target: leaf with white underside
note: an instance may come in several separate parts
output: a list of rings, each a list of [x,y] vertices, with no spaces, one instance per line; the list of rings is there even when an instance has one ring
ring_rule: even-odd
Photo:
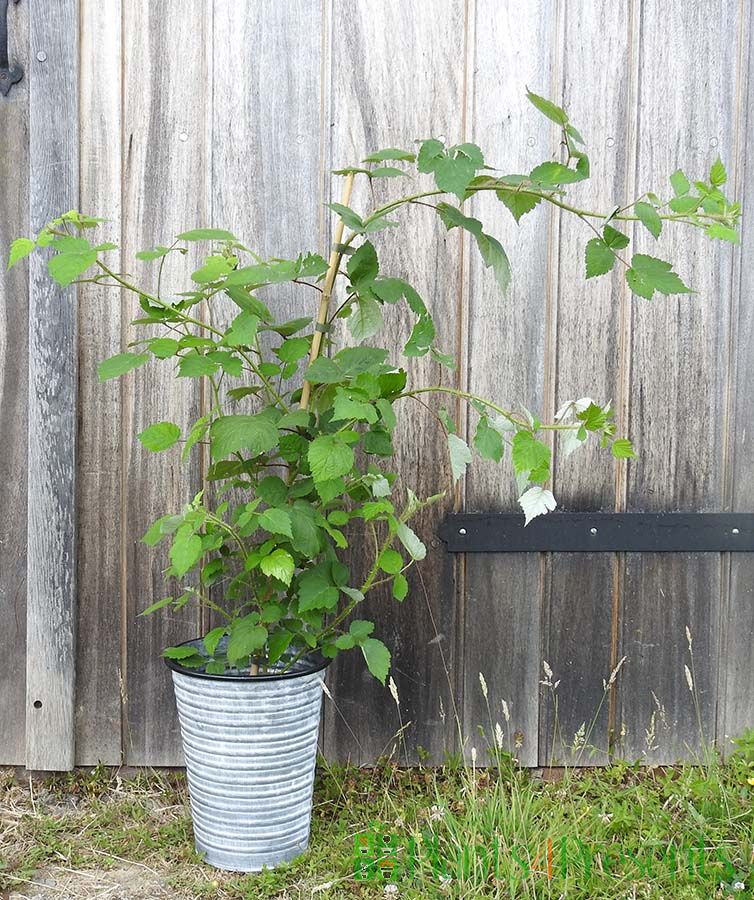
[[[522,494],[519,499],[519,503],[525,515],[525,525],[527,525],[535,518],[541,515],[544,515],[556,508],[556,501],[551,491],[541,486],[537,485],[530,488]]]
[[[466,442],[457,435],[450,433],[447,438],[452,474],[454,482],[458,481],[464,474],[468,465],[471,463],[472,459],[471,451]]]

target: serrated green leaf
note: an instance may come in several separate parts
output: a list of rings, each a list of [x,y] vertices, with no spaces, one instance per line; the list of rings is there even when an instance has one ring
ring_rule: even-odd
[[[637,455],[630,440],[623,438],[619,438],[612,443],[611,450],[613,456],[617,459],[632,459],[637,457]]]
[[[160,359],[167,359],[177,354],[180,345],[177,340],[170,338],[155,338],[150,340],[148,346],[151,353],[156,357]]]
[[[348,227],[355,231],[362,231],[364,228],[364,223],[359,215],[355,211],[344,205],[336,202],[332,202],[326,205],[337,214]]]
[[[365,241],[349,258],[347,264],[347,274],[352,284],[357,288],[368,284],[377,277],[379,270],[379,263],[375,248],[369,241]]]
[[[710,184],[714,187],[719,187],[726,183],[727,179],[727,173],[724,165],[719,156],[711,167],[710,174]]]
[[[80,252],[62,252],[50,258],[48,262],[48,271],[53,280],[62,287],[67,287],[71,284],[97,261],[97,253],[93,249]]]
[[[229,663],[235,664],[263,648],[267,640],[268,633],[266,628],[258,624],[258,615],[253,613],[233,621],[230,628],[230,633],[226,653]]]
[[[408,581],[404,575],[400,574],[396,574],[393,580],[393,596],[396,600],[400,601],[404,600],[408,593],[409,588]]]
[[[606,274],[611,271],[615,263],[616,258],[613,252],[602,239],[594,238],[587,243],[585,250],[586,279]]]
[[[289,363],[293,363],[297,362],[306,356],[310,350],[311,342],[308,337],[300,337],[298,338],[289,338],[279,347],[275,349],[276,355],[284,362]]]
[[[218,363],[204,355],[196,353],[191,354],[180,358],[178,366],[178,377],[200,377],[215,374],[219,368]]]
[[[527,99],[544,115],[552,121],[561,126],[566,126],[568,123],[568,117],[564,110],[551,101],[532,92],[527,87]]]
[[[201,267],[191,274],[192,280],[199,284],[208,284],[219,280],[229,273],[233,268],[237,261],[221,255],[214,255],[207,258]]]
[[[267,644],[269,664],[275,664],[280,659],[287,649],[293,639],[293,635],[288,631],[284,629],[274,631],[269,637]]]
[[[720,223],[713,223],[706,228],[706,233],[709,237],[725,241],[736,244],[740,242],[740,236],[736,229],[726,226]]]
[[[121,353],[103,361],[98,368],[98,378],[101,383],[113,378],[121,376],[141,366],[150,360],[150,355],[147,353],[137,354],[129,353]]]
[[[479,420],[474,438],[474,445],[477,451],[483,458],[491,460],[497,463],[501,461],[504,450],[502,436],[498,430],[490,426],[489,421],[486,416],[482,416]]]
[[[163,421],[153,424],[138,434],[138,438],[143,445],[149,450],[155,452],[163,451],[170,448],[180,439],[181,433],[180,428],[172,422]]]
[[[182,577],[198,562],[202,555],[202,541],[200,536],[194,533],[191,525],[183,525],[177,531],[170,550],[170,559],[177,577]]]
[[[649,203],[639,201],[634,206],[634,211],[638,218],[647,229],[655,238],[659,238],[662,230],[662,221],[655,207]]]
[[[177,240],[194,241],[211,240],[230,241],[236,240],[235,236],[227,230],[211,228],[198,228],[181,233],[177,236]]]
[[[693,293],[672,270],[671,264],[659,259],[642,254],[635,254],[632,259],[631,268],[626,271],[626,280],[631,290],[638,295],[650,300],[655,290],[665,295],[687,293]]]
[[[624,249],[629,244],[630,240],[628,236],[609,225],[605,225],[603,232],[604,243],[610,248],[616,250]]]
[[[531,211],[541,202],[541,197],[521,191],[498,190],[496,194],[499,200],[504,204],[514,217],[518,223],[522,216]]]
[[[322,435],[316,438],[310,443],[307,455],[312,474],[316,482],[324,482],[346,474],[354,467],[354,454],[352,448],[337,435]]]
[[[519,431],[514,435],[512,449],[512,458],[515,471],[517,475],[525,476],[532,481],[546,481],[549,477],[551,457],[551,450],[547,445],[539,441],[528,431]]]
[[[385,148],[371,153],[364,158],[361,162],[381,162],[389,160],[396,161],[402,161],[413,162],[417,156],[412,152],[394,148]]]
[[[556,185],[572,183],[584,180],[586,176],[584,172],[577,171],[557,162],[551,161],[540,164],[530,172],[530,179],[536,183],[546,185]]]
[[[454,157],[444,156],[437,160],[433,167],[435,181],[439,189],[445,192],[452,193],[463,201],[467,189],[476,171],[476,165],[470,158],[464,155],[458,155]]]
[[[390,668],[391,656],[390,652],[386,646],[380,641],[370,637],[365,640],[361,645],[362,652],[369,670],[372,675],[385,685],[388,673]]]
[[[221,460],[238,451],[247,450],[254,458],[272,449],[278,443],[278,430],[263,414],[250,415],[222,416],[213,421],[210,430],[212,460]]]
[[[368,295],[359,297],[353,302],[351,313],[347,320],[348,329],[355,341],[359,343],[369,339],[383,327],[384,323],[381,306],[374,298]]]
[[[160,599],[151,605],[138,614],[140,616],[147,616],[171,604],[174,598],[170,596]]]
[[[186,660],[198,654],[196,648],[190,645],[183,645],[181,646],[164,648],[162,655],[165,658],[181,661]]]
[[[689,180],[679,168],[670,177],[670,182],[676,196],[677,197],[683,196],[689,193],[691,186]]]
[[[403,567],[404,561],[400,553],[391,549],[385,549],[381,555],[379,561],[380,568],[385,572],[392,575],[399,573]]]
[[[291,519],[289,514],[283,509],[271,507],[262,512],[259,517],[259,526],[269,533],[283,535],[289,538],[293,538]]]
[[[27,256],[35,249],[36,243],[30,239],[24,238],[17,238],[11,244],[7,268],[8,271],[21,260]]]
[[[248,346],[253,344],[257,335],[260,320],[257,315],[248,310],[244,310],[239,315],[234,318],[230,330],[225,334],[224,343],[229,346]]]
[[[292,556],[285,549],[279,548],[261,560],[260,567],[261,571],[268,576],[273,577],[287,585],[290,585],[295,569],[295,564]]]
[[[212,629],[204,636],[203,641],[205,649],[210,656],[214,656],[220,641],[225,635],[228,627],[223,625]]]

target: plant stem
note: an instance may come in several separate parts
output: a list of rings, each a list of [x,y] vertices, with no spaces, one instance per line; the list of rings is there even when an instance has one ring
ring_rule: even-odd
[[[342,252],[339,248],[343,238],[344,224],[343,220],[339,219],[335,229],[332,249],[316,322],[317,327],[314,332],[309,358],[309,364],[313,363],[319,355],[322,341],[323,329],[327,323],[327,317],[331,295],[342,256]],[[341,200],[342,206],[349,206],[354,180],[354,173],[347,175]],[[311,391],[311,383],[305,380],[303,384],[300,405],[300,409],[307,409]]]

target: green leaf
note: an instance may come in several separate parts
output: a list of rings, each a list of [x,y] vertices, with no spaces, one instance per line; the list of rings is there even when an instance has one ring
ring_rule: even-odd
[[[691,186],[689,181],[683,172],[678,168],[670,177],[670,182],[676,196],[677,197],[683,196],[689,193]]]
[[[532,92],[527,87],[527,99],[543,114],[552,121],[561,126],[566,126],[568,123],[568,117],[564,110],[551,101]]]
[[[609,225],[605,225],[603,232],[604,241],[606,245],[612,249],[618,250],[623,249],[629,244],[630,240],[628,236]]]
[[[226,663],[221,659],[217,660],[213,660],[206,661],[205,670],[206,674],[223,675],[226,671]]]
[[[419,561],[426,557],[426,547],[413,530],[406,524],[406,523],[398,521],[396,527],[396,534],[400,541],[408,552],[412,559]]]
[[[263,573],[280,581],[287,585],[290,585],[295,569],[295,564],[292,556],[285,549],[279,548],[261,560],[260,567]]]
[[[362,652],[369,670],[372,675],[385,685],[391,662],[391,654],[387,647],[379,640],[369,637],[361,645]]]
[[[369,283],[377,277],[379,269],[378,257],[375,248],[369,241],[365,241],[349,258],[347,264],[347,274],[352,284],[357,288]]]
[[[484,233],[481,222],[474,218],[465,216],[458,208],[441,202],[436,208],[441,219],[449,230],[455,227],[461,227],[468,231],[475,237],[479,251],[486,267],[492,267],[499,287],[502,293],[506,292],[510,282],[511,273],[510,266],[507,256],[501,244],[490,235]]]
[[[360,421],[365,421],[371,424],[377,423],[378,415],[376,408],[371,403],[356,399],[349,395],[349,391],[338,388],[333,406],[333,421],[347,421],[353,419]]]
[[[408,581],[404,575],[400,574],[396,574],[393,580],[393,595],[396,600],[401,601],[405,599],[408,594],[409,586]]]
[[[288,363],[294,363],[305,357],[310,352],[310,338],[306,337],[301,337],[297,338],[290,338],[284,341],[283,344],[274,351],[281,361]]]
[[[549,475],[551,456],[551,451],[548,446],[535,439],[529,431],[518,431],[513,438],[512,457],[514,468],[517,475],[526,476],[532,481],[546,481]]]
[[[51,277],[62,287],[67,287],[81,275],[97,261],[97,253],[93,249],[81,252],[62,252],[50,258],[48,262],[48,270]]]
[[[278,430],[263,414],[249,415],[222,416],[215,420],[210,427],[211,455],[213,460],[223,459],[240,450],[248,450],[251,456],[258,456],[274,448],[278,441]]]
[[[177,528],[181,523],[183,517],[172,515],[167,515],[160,518],[153,523],[143,537],[142,541],[149,546],[154,546],[166,535],[174,533]]]
[[[465,473],[467,466],[472,462],[472,455],[470,449],[464,440],[457,435],[452,433],[447,436],[447,441],[450,458],[452,476],[454,482],[458,481]]]
[[[637,454],[634,449],[631,440],[624,438],[619,438],[614,441],[611,447],[612,455],[617,459],[630,459],[637,458]]]
[[[726,183],[727,179],[727,174],[724,165],[719,156],[711,167],[710,174],[710,184],[714,187],[719,187]]]
[[[214,255],[206,258],[204,265],[194,272],[191,277],[193,281],[199,284],[208,284],[216,281],[227,275],[233,268],[236,261],[220,255]]]
[[[647,299],[651,299],[655,290],[665,295],[687,293],[693,293],[672,270],[671,264],[659,259],[642,254],[635,254],[632,259],[631,266],[626,273],[626,280],[631,290],[636,294]]]
[[[308,459],[312,474],[316,482],[323,482],[347,474],[354,466],[354,451],[337,435],[321,435],[310,443],[308,451]]]
[[[377,369],[384,363],[388,355],[388,351],[382,348],[366,347],[346,347],[338,352],[334,357],[334,361],[347,376],[356,376],[364,372]]]
[[[161,599],[151,605],[138,614],[140,616],[147,616],[171,604],[174,598],[170,596]]]
[[[540,164],[530,172],[530,179],[534,182],[545,185],[557,185],[577,182],[582,180],[586,177],[584,173],[577,171],[557,162],[551,161]]]
[[[385,178],[408,177],[408,173],[400,168],[392,166],[378,166],[368,171],[369,178]]]
[[[285,510],[273,507],[267,509],[259,516],[259,526],[270,533],[283,535],[289,538],[293,538],[291,520],[290,516]]]
[[[171,447],[180,439],[181,431],[179,427],[173,423],[166,421],[153,424],[142,432],[138,434],[138,438],[147,449],[156,452],[162,451]]]
[[[338,214],[346,226],[355,231],[363,231],[364,227],[364,223],[361,218],[355,211],[344,205],[336,202],[333,202],[326,205],[331,209]]]
[[[200,377],[214,374],[218,369],[218,363],[205,356],[197,353],[193,353],[189,355],[181,357],[178,366],[178,377]]]
[[[159,246],[157,248],[139,251],[135,253],[136,258],[145,261],[153,261],[167,256],[171,251],[171,247]]]
[[[477,168],[474,162],[465,155],[457,155],[453,157],[445,156],[438,159],[433,167],[435,181],[439,189],[445,192],[453,193],[461,202],[465,197],[466,191],[475,174]]]
[[[344,379],[345,375],[336,362],[327,357],[319,357],[306,369],[305,378],[313,384],[332,384],[340,382]]]
[[[235,241],[236,239],[234,235],[228,231],[220,229],[210,228],[200,228],[187,231],[177,235],[177,240],[194,241],[210,240],[229,241]]]
[[[245,346],[252,345],[256,339],[260,318],[250,311],[245,310],[233,319],[230,330],[225,334],[224,343],[229,346]]]
[[[321,530],[315,523],[315,516],[313,508],[305,502],[296,502],[289,510],[293,537],[291,543],[296,551],[309,558],[315,557],[321,551]]]
[[[183,525],[177,532],[170,550],[170,559],[173,565],[177,577],[182,577],[198,562],[202,554],[202,541],[200,536],[194,533],[191,525]]]
[[[433,320],[429,314],[425,314],[420,316],[413,328],[408,340],[403,349],[404,355],[410,357],[417,357],[426,355],[430,350],[433,342],[436,335],[436,331]]]
[[[404,561],[400,553],[392,549],[385,549],[381,555],[379,561],[380,568],[385,572],[392,575],[399,573],[403,567]]]
[[[641,222],[656,239],[660,236],[662,229],[662,220],[654,206],[645,202],[638,202],[633,205],[635,213]]]
[[[499,463],[502,458],[504,450],[502,437],[499,431],[489,425],[489,421],[486,416],[482,416],[479,420],[474,438],[474,445],[479,454],[484,458]]]
[[[214,656],[220,641],[227,631],[227,626],[219,626],[214,628],[204,636],[203,641],[205,649],[210,656]]]
[[[288,488],[283,480],[277,476],[265,476],[259,483],[257,487],[257,495],[266,503],[272,506],[277,506],[285,503],[288,495]]]
[[[594,238],[586,244],[585,253],[586,279],[602,275],[611,271],[615,263],[616,258],[613,252],[603,240],[598,238]]]
[[[178,351],[180,347],[179,342],[172,338],[154,338],[149,341],[149,351],[156,357],[160,359],[166,359],[175,355]]]
[[[357,298],[353,305],[351,315],[347,318],[348,329],[355,341],[360,343],[370,338],[383,327],[384,323],[381,306],[374,298],[369,295],[365,295]]]
[[[736,244],[740,242],[740,235],[735,229],[724,225],[720,223],[713,223],[706,228],[706,233],[710,238],[714,238]]]
[[[21,260],[30,254],[36,248],[36,243],[30,239],[24,238],[18,238],[11,243],[9,258],[7,266],[8,271]]]
[[[413,162],[417,156],[412,152],[394,148],[386,148],[372,153],[365,157],[361,162],[380,162],[388,160]]]
[[[131,353],[121,353],[103,361],[98,368],[98,378],[101,383],[113,378],[121,376],[141,366],[150,360],[150,355],[147,353],[137,354]]]
[[[508,209],[512,214],[518,223],[522,216],[531,211],[541,202],[541,197],[520,191],[500,190],[496,192],[498,198]]]
[[[361,644],[365,640],[371,635],[375,627],[373,622],[365,620],[352,620],[349,626],[349,633],[357,644]]]
[[[322,609],[331,609],[337,604],[339,595],[338,589],[330,580],[323,567],[319,566],[303,573],[298,580],[298,604],[299,612]]]
[[[175,660],[183,660],[195,656],[197,652],[196,648],[190,645],[183,645],[185,646],[170,647],[163,650],[162,657]]]
[[[231,624],[226,653],[228,659],[231,664],[235,664],[239,661],[247,658],[257,651],[264,647],[267,640],[268,633],[266,628],[258,624],[258,614],[252,613],[236,620]]]
[[[289,631],[282,629],[274,632],[270,635],[267,643],[268,651],[268,657],[270,664],[276,663],[282,656],[290,644],[293,636]]]
[[[391,403],[388,399],[381,397],[376,401],[376,405],[379,411],[386,428],[391,431],[397,426],[397,419]]]

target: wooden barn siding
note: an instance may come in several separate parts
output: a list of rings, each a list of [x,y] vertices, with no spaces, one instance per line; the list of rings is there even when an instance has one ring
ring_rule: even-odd
[[[328,248],[331,221],[323,204],[341,190],[327,172],[371,149],[433,134],[480,143],[493,166],[524,172],[556,150],[556,131],[524,101],[524,85],[564,101],[588,140],[594,178],[577,192],[584,205],[604,206],[648,187],[662,194],[674,163],[701,175],[718,151],[730,167],[735,196],[746,191],[750,10],[738,2],[633,2],[437,0],[424,4],[297,0],[292,3],[165,0],[158,16],[148,1],[80,2],[66,1],[56,33],[63,49],[81,42],[79,80],[59,82],[34,58],[49,30],[30,1],[12,9],[11,36],[27,77],[0,101],[0,245],[29,229],[29,197],[62,203],[45,182],[41,132],[29,145],[29,124],[64,97],[79,96],[78,143],[56,163],[57,189],[78,182],[81,207],[111,218],[106,237],[121,243],[126,259],[185,228],[210,223],[231,228],[264,254]],[[698,725],[682,667],[689,663],[685,627],[691,628],[704,737],[736,733],[751,724],[752,561],[746,556],[552,555],[448,556],[433,533],[447,509],[510,510],[515,498],[511,472],[477,462],[453,496],[419,523],[430,552],[427,564],[413,575],[411,599],[398,608],[376,593],[367,606],[392,647],[400,710],[353,653],[333,666],[322,734],[327,755],[365,763],[397,744],[403,759],[478,746],[497,720],[522,764],[544,764],[554,759],[602,763],[610,750],[632,757],[643,755],[653,712],[657,736],[648,760],[667,761],[699,747]],[[411,373],[552,413],[562,401],[586,394],[615,402],[619,423],[640,441],[642,460],[618,465],[595,453],[564,460],[555,447],[556,491],[564,509],[752,509],[754,485],[749,449],[752,364],[751,268],[739,254],[694,234],[662,238],[662,246],[701,295],[645,303],[627,293],[620,273],[585,285],[582,272],[586,228],[543,207],[517,225],[491,197],[470,204],[510,252],[515,282],[503,301],[467,239],[441,228],[424,209],[405,212],[405,245],[387,233],[377,246],[385,270],[410,276],[433,307],[445,349],[456,351],[461,364],[454,374],[417,360]],[[166,765],[182,761],[169,680],[158,654],[163,645],[195,634],[207,617],[191,609],[173,617],[137,619],[136,614],[163,592],[163,558],[137,541],[153,517],[193,496],[205,461],[181,467],[172,455],[151,456],[134,435],[151,421],[195,417],[205,402],[198,385],[174,382],[165,366],[154,365],[119,382],[97,385],[96,363],[133,340],[131,303],[103,289],[81,289],[78,300],[77,623],[62,631],[76,658],[75,708],[66,692],[73,672],[46,673],[45,691],[62,687],[56,739],[39,745],[31,717],[32,755],[26,756],[26,617],[26,463],[27,271],[21,267],[0,278],[3,329],[0,341],[0,474],[9,485],[9,514],[0,527],[0,762],[68,766],[75,736],[76,762]],[[442,441],[429,417],[417,415],[396,442],[407,481],[430,494],[448,476]],[[51,597],[37,588],[27,608],[43,657],[62,653],[42,640],[37,623],[65,612],[65,590]],[[307,310],[308,296],[281,290],[275,300],[291,316]],[[559,680],[557,720],[551,693],[541,683],[545,659]],[[444,403],[471,435],[477,418],[454,403]],[[39,554],[44,531],[38,518],[30,524],[30,552]],[[615,685],[603,698],[603,682],[624,655],[628,657]],[[568,750],[583,722],[594,749]],[[392,321],[387,334],[396,344],[405,338],[406,323]],[[219,303],[204,313],[223,323],[233,311]],[[637,241],[653,253],[653,240],[638,228]],[[35,578],[65,580],[34,565]],[[480,671],[488,684],[490,714],[480,688]],[[152,280],[152,269],[138,262],[135,274]]]

